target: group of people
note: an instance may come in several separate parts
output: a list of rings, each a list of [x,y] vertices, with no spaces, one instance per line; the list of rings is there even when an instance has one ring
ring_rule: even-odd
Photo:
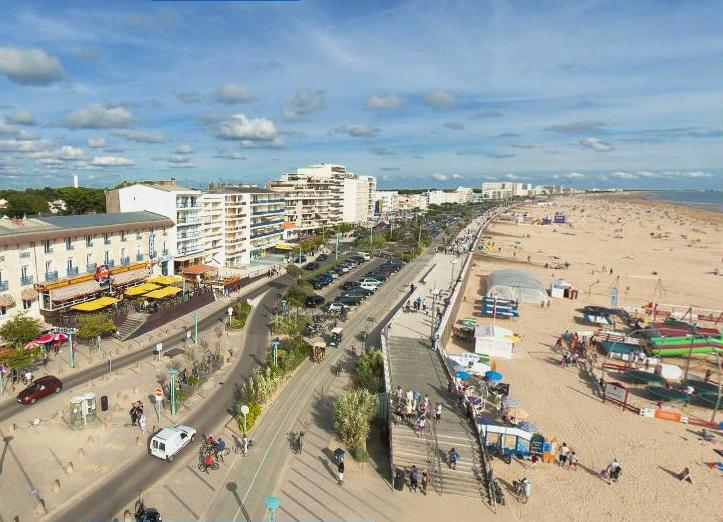
[[[144,406],[142,401],[139,400],[132,403],[132,406],[129,412],[131,419],[131,426],[138,426],[142,434],[145,434],[146,428],[146,417],[144,413]]]
[[[577,471],[578,466],[579,462],[576,452],[571,450],[567,443],[563,442],[559,449],[559,454],[558,459],[560,468],[567,466],[567,468]]]
[[[423,436],[426,430],[426,424],[427,420],[432,414],[432,407],[428,393],[423,396],[418,392],[410,389],[405,393],[400,385],[394,391],[394,409],[395,413],[405,418],[408,418],[416,414],[416,419],[414,422],[414,429],[418,436]],[[435,422],[440,423],[442,414],[442,404],[438,402],[434,407],[434,414]]]

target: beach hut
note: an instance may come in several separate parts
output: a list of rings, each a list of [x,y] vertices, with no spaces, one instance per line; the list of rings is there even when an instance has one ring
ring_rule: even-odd
[[[522,341],[510,330],[499,326],[487,325],[480,325],[475,328],[475,353],[480,354],[486,354],[491,357],[511,358],[515,343]]]

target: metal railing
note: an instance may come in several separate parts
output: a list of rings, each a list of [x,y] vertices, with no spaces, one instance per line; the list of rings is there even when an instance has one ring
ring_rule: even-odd
[[[97,263],[88,263],[86,266],[86,271],[89,272],[95,272],[95,271],[97,267]]]
[[[0,291],[4,291],[8,290],[9,286],[9,282],[7,281],[0,281]]]
[[[121,265],[126,265],[130,264],[130,257],[121,257],[120,260]]]
[[[21,284],[21,286],[24,286],[29,285],[33,283],[33,276],[25,276],[27,277],[22,277],[20,278]]]
[[[54,272],[46,272],[45,275],[45,280],[48,281],[54,281],[58,279],[58,272],[56,271],[52,271]]]
[[[79,274],[79,270],[78,267],[72,267],[67,269],[67,276],[70,277],[75,276]]]
[[[136,257],[136,261],[143,261],[144,256],[142,255],[144,254],[137,254]]]

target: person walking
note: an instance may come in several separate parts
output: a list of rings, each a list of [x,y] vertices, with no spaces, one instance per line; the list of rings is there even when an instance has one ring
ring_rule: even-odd
[[[442,409],[442,404],[438,402],[436,407],[435,418],[437,425],[441,421]]]
[[[577,471],[579,461],[575,451],[572,451],[569,457],[569,465],[573,470]]]
[[[455,448],[452,448],[448,453],[448,458],[450,467],[454,470],[456,470],[456,464],[460,457],[459,453],[457,452]]]
[[[688,481],[691,484],[693,484],[692,478],[690,474],[690,471],[688,467],[685,467],[677,476],[677,478],[682,482]]]
[[[138,425],[142,434],[144,435],[146,431],[146,417],[144,413],[141,413],[138,419]]]
[[[611,481],[618,482],[621,471],[621,465],[618,459],[614,458],[608,466],[606,472],[607,470],[607,480],[608,484],[611,484]]]
[[[244,458],[245,457],[247,453],[248,447],[248,443],[249,441],[247,436],[244,432],[241,439],[241,447]]]
[[[343,485],[344,475],[345,466],[344,464],[344,460],[343,458],[339,460],[337,471],[338,471],[338,483],[339,485]]]
[[[422,479],[421,486],[422,492],[426,497],[427,493],[427,488],[429,479],[429,475],[427,471],[426,470],[422,472]]]
[[[410,490],[415,492],[416,493],[417,492],[418,484],[418,471],[415,465],[412,465],[410,472]]]
[[[566,443],[564,441],[563,443],[559,450],[559,465],[560,467],[564,467],[567,461],[570,450]]]

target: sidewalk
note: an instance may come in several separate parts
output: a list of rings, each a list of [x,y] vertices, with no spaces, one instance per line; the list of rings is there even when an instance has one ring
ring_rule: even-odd
[[[46,375],[54,375],[63,380],[79,372],[89,368],[108,364],[108,354],[111,353],[113,358],[144,350],[149,350],[149,357],[158,342],[162,342],[164,351],[176,346],[183,346],[183,341],[168,342],[174,337],[193,330],[193,317],[189,314],[169,323],[162,327],[124,342],[112,337],[108,337],[102,341],[100,350],[95,350],[92,354],[86,345],[79,345],[74,341],[77,350],[75,354],[75,367],[70,369],[69,352],[66,344],[56,358],[52,356],[45,368],[41,365],[34,370],[34,378]],[[199,321],[218,312],[227,308],[233,301],[246,295],[276,279],[259,279],[228,298],[220,298],[198,310]],[[0,390],[0,405],[14,401],[17,393],[25,387],[21,382],[16,383],[14,387],[6,377],[3,381],[4,390]],[[276,278],[286,275],[283,270]]]

